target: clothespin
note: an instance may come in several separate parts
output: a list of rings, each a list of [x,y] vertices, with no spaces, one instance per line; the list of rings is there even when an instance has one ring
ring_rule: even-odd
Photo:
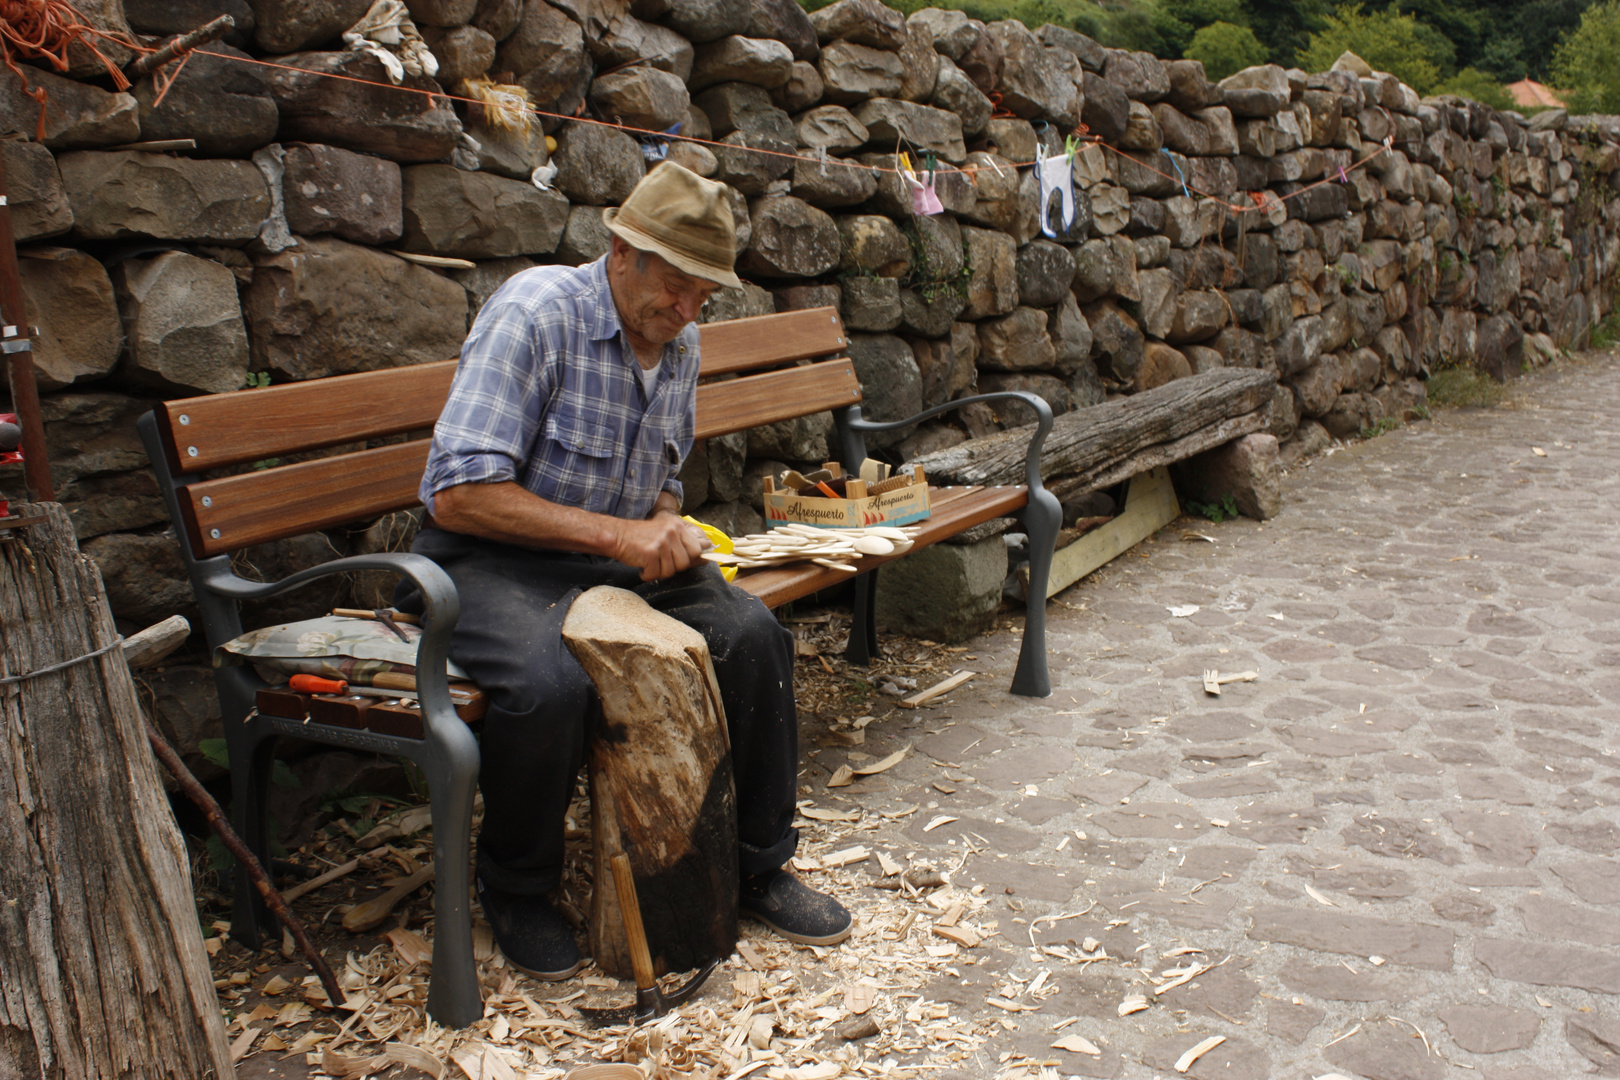
[[[818,147],[816,157],[820,164],[820,173],[824,178],[827,174],[828,157],[826,147]]]
[[[1337,166],[1338,172],[1338,181],[1342,184],[1348,184],[1348,179],[1343,164],[1341,163]]]
[[[1080,141],[1076,135],[1072,134],[1066,137],[1064,151],[1072,166],[1075,157],[1081,146]]]

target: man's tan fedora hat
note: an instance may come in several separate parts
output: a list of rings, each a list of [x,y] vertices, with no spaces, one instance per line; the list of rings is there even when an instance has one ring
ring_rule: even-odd
[[[688,274],[734,288],[742,287],[733,270],[735,255],[735,226],[724,185],[705,179],[675,163],[666,161],[658,164],[639,183],[620,207],[603,210],[605,227],[637,249],[655,253]]]

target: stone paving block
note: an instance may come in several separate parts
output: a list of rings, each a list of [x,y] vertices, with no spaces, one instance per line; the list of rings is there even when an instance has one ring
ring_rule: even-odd
[[[1565,886],[1586,902],[1600,904],[1620,904],[1620,865],[1612,861],[1584,860],[1577,862],[1552,863],[1551,869],[1561,879]]]
[[[1343,913],[1315,911],[1264,905],[1254,911],[1248,936],[1256,940],[1270,941],[1362,957],[1378,955],[1390,961],[1433,970],[1446,971],[1452,968],[1453,933],[1442,928],[1418,924],[1403,924]]]
[[[1539,985],[1589,990],[1606,994],[1620,994],[1620,953],[1595,951],[1591,948],[1506,939],[1481,939],[1474,944],[1474,956],[1494,977]]]

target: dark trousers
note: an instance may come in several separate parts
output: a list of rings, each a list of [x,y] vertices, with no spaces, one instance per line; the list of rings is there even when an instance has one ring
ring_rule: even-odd
[[[782,866],[796,849],[797,833],[793,827],[798,759],[792,636],[758,599],[726,583],[716,567],[708,563],[659,582],[643,583],[637,570],[607,558],[532,550],[426,527],[412,547],[442,567],[458,587],[461,614],[450,644],[450,657],[491,697],[483,723],[480,780],[485,812],[478,841],[477,873],[488,887],[531,895],[557,886],[564,856],[563,823],[598,708],[593,684],[561,638],[561,628],[573,600],[587,588],[606,584],[636,592],[652,607],[698,630],[708,643],[721,692],[730,737],[737,798],[740,871],[745,877]],[[397,602],[403,610],[422,610],[415,590],[403,585]]]

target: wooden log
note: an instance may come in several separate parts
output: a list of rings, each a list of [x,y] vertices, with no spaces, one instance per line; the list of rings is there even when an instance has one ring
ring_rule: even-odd
[[[1269,401],[1277,380],[1274,372],[1251,369],[1222,369],[1174,381],[1156,389],[1066,413],[1057,418],[1043,449],[1041,468],[1043,478],[1076,475],[1113,475],[1136,455],[1156,445],[1174,443],[1222,421],[1259,410]],[[1031,424],[987,437],[965,442],[918,458],[935,483],[998,485],[1023,483]],[[1149,461],[1122,474],[1122,479],[1164,461]]]
[[[706,643],[695,630],[652,609],[632,591],[598,586],[576,598],[563,627],[563,637],[593,681],[601,701],[601,722],[591,749],[594,888],[591,910],[591,947],[597,965],[612,975],[629,978],[633,969],[609,864],[620,851],[630,856],[649,944],[657,972],[682,971],[730,954],[737,939],[738,876],[735,797],[725,717]]]
[[[1269,420],[1266,410],[1262,409],[1221,420],[1175,440],[1146,447],[1121,460],[1116,460],[1056,479],[1048,486],[1061,501],[1117,484],[1155,468],[1163,467],[1263,429]]]
[[[68,514],[57,503],[28,506],[48,519],[0,541],[0,680],[0,823],[0,963],[5,989],[0,995],[0,1076],[70,1078],[226,1078],[234,1074],[198,921],[185,848],[156,770],[133,684],[94,562],[79,553]]]

